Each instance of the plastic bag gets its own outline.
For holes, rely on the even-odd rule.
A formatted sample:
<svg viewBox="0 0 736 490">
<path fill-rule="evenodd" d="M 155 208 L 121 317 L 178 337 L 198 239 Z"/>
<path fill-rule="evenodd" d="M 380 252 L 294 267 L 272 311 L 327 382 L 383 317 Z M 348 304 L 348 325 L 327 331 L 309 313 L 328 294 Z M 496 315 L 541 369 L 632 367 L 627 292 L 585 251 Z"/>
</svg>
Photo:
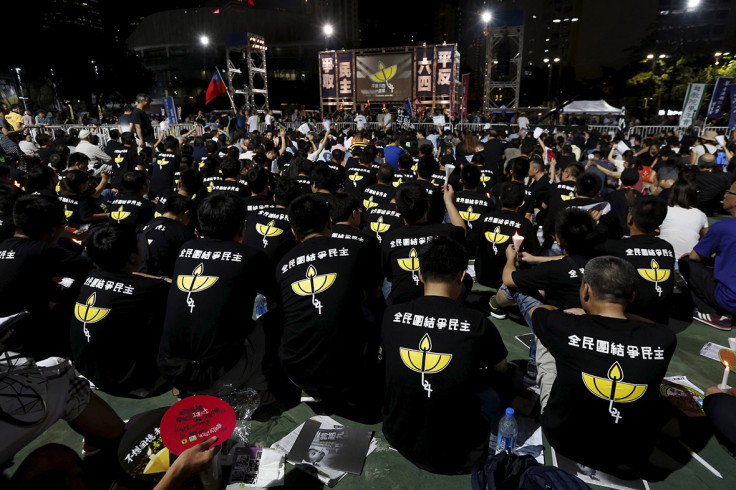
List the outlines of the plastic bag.
<svg viewBox="0 0 736 490">
<path fill-rule="evenodd" d="M 237 421 L 234 433 L 245 444 L 247 441 L 250 431 L 250 419 L 252 415 L 259 406 L 260 397 L 257 391 L 251 388 L 233 388 L 232 385 L 225 385 L 218 393 L 219 398 L 226 402 L 232 407 L 235 412 Z"/>
</svg>

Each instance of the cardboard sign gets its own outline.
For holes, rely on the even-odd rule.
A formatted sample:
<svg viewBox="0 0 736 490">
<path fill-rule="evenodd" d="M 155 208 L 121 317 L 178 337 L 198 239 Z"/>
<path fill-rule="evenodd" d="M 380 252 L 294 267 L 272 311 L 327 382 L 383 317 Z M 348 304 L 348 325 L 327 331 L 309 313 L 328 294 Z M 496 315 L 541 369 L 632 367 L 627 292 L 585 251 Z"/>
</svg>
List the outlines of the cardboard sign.
<svg viewBox="0 0 736 490">
<path fill-rule="evenodd" d="M 236 415 L 231 406 L 217 397 L 204 395 L 199 395 L 186 398 L 173 405 L 166 413 L 161 422 L 161 437 L 166 447 L 173 453 L 178 455 L 185 450 L 215 436 L 219 437 L 214 446 L 224 443 L 234 431 L 236 423 Z"/>
</svg>

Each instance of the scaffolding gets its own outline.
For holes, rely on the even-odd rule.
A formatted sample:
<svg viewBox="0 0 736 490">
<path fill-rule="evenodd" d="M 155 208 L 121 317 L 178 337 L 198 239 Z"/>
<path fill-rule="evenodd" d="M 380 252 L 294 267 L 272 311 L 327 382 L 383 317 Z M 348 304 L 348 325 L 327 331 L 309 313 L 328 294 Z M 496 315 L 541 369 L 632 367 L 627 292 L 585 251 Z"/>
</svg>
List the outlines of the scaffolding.
<svg viewBox="0 0 736 490">
<path fill-rule="evenodd" d="M 226 45 L 227 76 L 228 88 L 231 93 L 243 95 L 245 99 L 245 109 L 253 111 L 269 111 L 269 106 L 266 55 L 267 48 L 264 38 L 259 35 L 248 33 L 246 39 L 237 44 L 230 44 Z"/>
<path fill-rule="evenodd" d="M 483 100 L 483 110 L 495 109 L 503 106 L 511 108 L 519 108 L 520 86 L 522 71 L 522 61 L 524 26 L 512 26 L 488 27 L 486 33 L 486 50 L 485 73 Z"/>
</svg>

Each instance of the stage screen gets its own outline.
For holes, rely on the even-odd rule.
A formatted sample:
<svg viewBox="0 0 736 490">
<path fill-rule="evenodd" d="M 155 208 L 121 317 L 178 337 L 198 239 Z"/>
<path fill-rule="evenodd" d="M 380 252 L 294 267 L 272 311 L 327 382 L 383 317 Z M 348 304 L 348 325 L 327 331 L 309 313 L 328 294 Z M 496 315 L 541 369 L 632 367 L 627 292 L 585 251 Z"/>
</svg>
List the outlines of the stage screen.
<svg viewBox="0 0 736 490">
<path fill-rule="evenodd" d="M 412 97 L 413 61 L 413 53 L 400 53 L 398 54 L 360 55 L 356 56 L 356 75 L 357 101 L 362 102 L 368 101 L 375 102 L 393 102 L 405 100 Z"/>
</svg>

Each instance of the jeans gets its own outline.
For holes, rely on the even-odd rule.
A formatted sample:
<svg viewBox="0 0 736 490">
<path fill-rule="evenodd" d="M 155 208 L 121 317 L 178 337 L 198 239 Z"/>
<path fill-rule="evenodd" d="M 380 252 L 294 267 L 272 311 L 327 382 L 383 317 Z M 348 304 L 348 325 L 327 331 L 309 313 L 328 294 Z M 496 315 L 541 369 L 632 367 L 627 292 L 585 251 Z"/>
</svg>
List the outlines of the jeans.
<svg viewBox="0 0 736 490">
<path fill-rule="evenodd" d="M 504 295 L 507 299 L 516 301 L 520 311 L 523 316 L 525 321 L 532 331 L 534 331 L 529 312 L 535 307 L 543 304 L 541 301 L 533 297 L 519 292 L 515 290 L 512 292 L 505 284 L 497 291 Z"/>
</svg>

